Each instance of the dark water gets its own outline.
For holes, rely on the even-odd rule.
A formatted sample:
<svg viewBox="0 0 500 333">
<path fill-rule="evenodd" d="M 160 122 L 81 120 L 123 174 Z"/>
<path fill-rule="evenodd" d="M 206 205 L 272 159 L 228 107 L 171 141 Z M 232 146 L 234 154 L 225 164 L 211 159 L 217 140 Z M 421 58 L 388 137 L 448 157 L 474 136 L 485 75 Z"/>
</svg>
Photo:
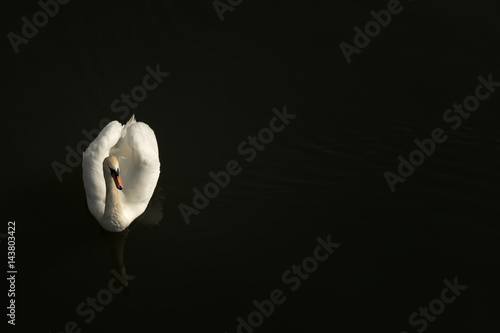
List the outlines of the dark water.
<svg viewBox="0 0 500 333">
<path fill-rule="evenodd" d="M 500 81 L 497 12 L 493 2 L 464 3 L 419 1 L 403 2 L 404 10 L 348 64 L 338 46 L 341 41 L 353 44 L 354 28 L 371 20 L 370 11 L 386 8 L 387 1 L 300 2 L 296 1 L 244 1 L 220 21 L 210 1 L 148 1 L 135 5 L 72 1 L 15 54 L 7 38 L 3 40 L 4 124 L 3 233 L 9 220 L 16 220 L 16 329 L 21 332 L 63 332 L 67 322 L 74 321 L 83 332 L 131 332 L 154 331 L 199 332 L 237 332 L 237 316 L 247 317 L 255 308 L 252 301 L 269 299 L 272 289 L 283 290 L 286 300 L 254 332 L 416 332 L 420 325 L 411 327 L 407 317 L 440 296 L 444 278 L 469 287 L 427 327 L 426 332 L 495 332 L 498 310 L 498 236 L 499 92 L 494 93 L 455 131 L 442 119 L 445 111 L 474 93 L 480 75 Z M 126 240 L 124 262 L 132 279 L 129 295 L 117 294 L 89 324 L 76 311 L 79 304 L 98 294 L 112 278 L 110 253 L 95 221 L 87 209 L 79 164 L 59 181 L 51 165 L 55 161 L 65 165 L 66 145 L 74 150 L 85 137 L 81 131 L 97 129 L 102 119 L 120 119 L 124 112 L 112 112 L 111 102 L 141 83 L 149 67 L 157 66 L 170 75 L 128 114 L 150 125 L 156 133 L 162 165 L 158 191 L 143 221 L 134 225 Z M 397 173 L 398 155 L 406 157 L 416 148 L 413 140 L 429 138 L 434 128 L 443 128 L 448 139 L 392 193 L 383 176 L 386 171 Z M 229 160 L 239 161 L 242 170 L 187 226 L 177 206 L 182 203 L 192 205 L 194 187 L 201 189 L 210 179 L 209 172 L 223 170 Z M 342 245 L 294 291 L 282 279 L 283 273 L 314 253 L 317 237 L 328 238 Z M 237 151 L 240 143 L 269 125 L 273 108 L 297 115 L 250 163 Z M 31 17 L 40 7 L 26 2 L 3 14 L 2 33 L 20 32 L 23 16 Z M 7 255 L 6 245 L 2 243 L 2 263 Z"/>
</svg>

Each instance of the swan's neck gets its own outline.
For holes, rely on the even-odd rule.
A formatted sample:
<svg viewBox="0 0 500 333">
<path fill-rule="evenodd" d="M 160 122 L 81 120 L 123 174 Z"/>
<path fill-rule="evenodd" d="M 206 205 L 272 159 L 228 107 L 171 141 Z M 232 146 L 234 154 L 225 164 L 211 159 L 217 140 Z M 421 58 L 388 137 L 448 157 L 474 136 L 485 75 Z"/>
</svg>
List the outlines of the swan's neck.
<svg viewBox="0 0 500 333">
<path fill-rule="evenodd" d="M 104 215 L 104 219 L 110 222 L 114 225 L 120 225 L 123 218 L 123 209 L 119 191 L 116 187 L 112 178 L 110 177 L 106 177 L 106 197 Z"/>
</svg>

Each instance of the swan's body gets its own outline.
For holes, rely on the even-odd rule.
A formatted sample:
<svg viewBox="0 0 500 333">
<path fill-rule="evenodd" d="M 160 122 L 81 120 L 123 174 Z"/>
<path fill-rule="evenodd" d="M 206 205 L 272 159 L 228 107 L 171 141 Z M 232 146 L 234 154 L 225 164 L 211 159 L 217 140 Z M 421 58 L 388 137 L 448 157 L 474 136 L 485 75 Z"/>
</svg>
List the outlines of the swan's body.
<svg viewBox="0 0 500 333">
<path fill-rule="evenodd" d="M 133 115 L 126 125 L 122 125 L 117 121 L 113 121 L 103 128 L 96 139 L 92 142 L 83 154 L 83 179 L 88 207 L 91 213 L 105 230 L 113 232 L 123 231 L 133 221 L 144 212 L 152 196 L 160 174 L 160 166 L 157 141 L 154 132 L 146 123 L 136 122 Z"/>
</svg>

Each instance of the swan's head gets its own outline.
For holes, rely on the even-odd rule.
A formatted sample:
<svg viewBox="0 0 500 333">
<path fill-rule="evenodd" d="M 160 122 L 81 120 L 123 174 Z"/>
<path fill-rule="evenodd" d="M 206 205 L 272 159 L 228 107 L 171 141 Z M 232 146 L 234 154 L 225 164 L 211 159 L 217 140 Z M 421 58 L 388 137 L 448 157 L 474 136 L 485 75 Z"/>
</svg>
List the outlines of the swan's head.
<svg viewBox="0 0 500 333">
<path fill-rule="evenodd" d="M 110 156 L 106 158 L 105 158 L 103 162 L 103 168 L 105 177 L 108 177 L 108 175 L 113 179 L 117 189 L 121 190 L 123 189 L 123 185 L 120 176 L 120 172 L 118 159 L 114 156 Z"/>
</svg>

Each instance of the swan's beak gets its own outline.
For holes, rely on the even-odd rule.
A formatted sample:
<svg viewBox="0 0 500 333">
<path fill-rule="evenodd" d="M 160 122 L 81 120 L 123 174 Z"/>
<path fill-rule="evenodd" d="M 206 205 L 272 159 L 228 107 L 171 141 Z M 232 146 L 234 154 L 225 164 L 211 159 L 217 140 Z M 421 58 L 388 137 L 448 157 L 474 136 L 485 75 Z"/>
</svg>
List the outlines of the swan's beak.
<svg viewBox="0 0 500 333">
<path fill-rule="evenodd" d="M 114 172 L 112 175 L 114 181 L 117 188 L 117 189 L 122 190 L 123 188 L 123 186 L 120 176 L 115 174 Z"/>
</svg>

